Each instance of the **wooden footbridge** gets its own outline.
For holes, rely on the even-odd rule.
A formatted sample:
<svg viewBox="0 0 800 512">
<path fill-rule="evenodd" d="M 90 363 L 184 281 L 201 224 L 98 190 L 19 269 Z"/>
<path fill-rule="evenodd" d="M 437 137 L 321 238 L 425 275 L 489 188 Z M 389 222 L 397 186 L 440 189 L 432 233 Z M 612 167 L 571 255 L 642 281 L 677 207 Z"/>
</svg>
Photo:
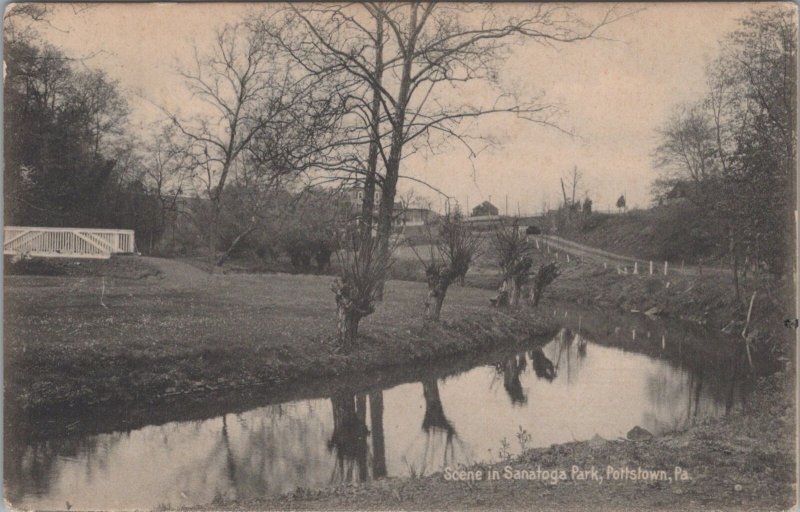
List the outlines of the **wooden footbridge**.
<svg viewBox="0 0 800 512">
<path fill-rule="evenodd" d="M 130 253 L 134 252 L 134 230 L 79 228 L 22 227 L 10 226 L 5 226 L 3 232 L 3 243 L 4 255 L 40 257 L 87 258 L 108 259 L 113 254 Z"/>
</svg>

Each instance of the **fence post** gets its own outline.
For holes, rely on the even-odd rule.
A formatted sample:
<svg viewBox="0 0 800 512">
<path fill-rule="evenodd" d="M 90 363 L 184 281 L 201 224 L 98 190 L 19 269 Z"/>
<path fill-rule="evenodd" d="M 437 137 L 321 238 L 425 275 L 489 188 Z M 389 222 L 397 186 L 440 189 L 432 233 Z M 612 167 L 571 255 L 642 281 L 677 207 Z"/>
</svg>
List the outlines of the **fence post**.
<svg viewBox="0 0 800 512">
<path fill-rule="evenodd" d="M 668 273 L 668 261 L 665 261 L 664 264 L 664 275 L 666 276 Z"/>
<path fill-rule="evenodd" d="M 633 272 L 633 274 L 638 274 L 638 262 L 635 262 Z"/>
<path fill-rule="evenodd" d="M 568 264 L 570 262 L 570 258 L 568 253 L 564 253 L 566 254 L 566 260 Z"/>
<path fill-rule="evenodd" d="M 651 260 L 649 263 L 649 274 L 652 275 L 653 275 L 653 263 Z"/>
</svg>

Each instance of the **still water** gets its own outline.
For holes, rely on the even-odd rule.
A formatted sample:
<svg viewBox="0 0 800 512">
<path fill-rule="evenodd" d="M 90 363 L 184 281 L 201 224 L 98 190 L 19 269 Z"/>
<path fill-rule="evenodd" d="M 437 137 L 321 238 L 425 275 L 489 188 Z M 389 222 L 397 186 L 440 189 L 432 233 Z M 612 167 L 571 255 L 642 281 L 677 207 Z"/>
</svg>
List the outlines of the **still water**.
<svg viewBox="0 0 800 512">
<path fill-rule="evenodd" d="M 607 439 L 622 437 L 637 424 L 656 434 L 683 428 L 699 419 L 722 415 L 743 401 L 738 366 L 723 356 L 690 354 L 683 346 L 684 339 L 699 335 L 654 324 L 586 317 L 561 318 L 562 311 L 552 311 L 565 325 L 553 339 L 533 342 L 526 349 L 454 374 L 434 372 L 415 381 L 387 387 L 338 392 L 331 396 L 285 402 L 196 421 L 181 421 L 116 432 L 55 437 L 18 446 L 16 460 L 6 462 L 6 498 L 19 507 L 39 509 L 64 508 L 67 501 L 75 508 L 146 508 L 210 503 L 216 497 L 243 498 L 390 476 L 428 475 L 448 465 L 497 460 L 503 444 L 511 454 L 521 449 L 517 434 L 523 429 L 529 434 L 528 448 L 601 436 Z"/>
</svg>

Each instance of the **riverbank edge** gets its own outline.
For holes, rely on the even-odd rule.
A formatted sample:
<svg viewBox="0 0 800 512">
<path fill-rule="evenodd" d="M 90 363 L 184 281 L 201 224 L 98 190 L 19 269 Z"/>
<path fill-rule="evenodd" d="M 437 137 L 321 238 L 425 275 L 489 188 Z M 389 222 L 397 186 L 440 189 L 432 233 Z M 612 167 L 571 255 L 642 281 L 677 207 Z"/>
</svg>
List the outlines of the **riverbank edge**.
<svg viewBox="0 0 800 512">
<path fill-rule="evenodd" d="M 600 438 L 525 450 L 522 454 L 496 462 L 453 468 L 484 475 L 481 480 L 455 481 L 446 479 L 443 471 L 419 478 L 387 478 L 359 484 L 344 484 L 317 490 L 299 488 L 293 492 L 244 500 L 230 500 L 219 496 L 211 504 L 182 508 L 178 510 L 467 510 L 672 510 L 687 507 L 697 510 L 788 510 L 796 504 L 796 470 L 794 438 L 795 412 L 791 395 L 790 377 L 781 371 L 760 379 L 746 409 L 737 411 L 726 417 L 707 420 L 685 430 L 643 440 L 605 440 Z M 600 476 L 605 477 L 609 466 L 619 470 L 664 470 L 671 481 L 649 481 L 624 479 L 603 482 L 575 479 L 574 468 L 597 468 Z M 537 469 L 547 471 L 564 470 L 566 478 L 554 483 L 552 479 L 530 478 Z M 492 471 L 501 476 L 499 480 L 487 481 L 485 475 Z M 689 480 L 681 481 L 676 468 L 682 468 Z M 515 474 L 515 470 L 527 470 L 528 474 Z"/>
<path fill-rule="evenodd" d="M 322 340 L 318 351 L 300 351 L 290 346 L 284 347 L 281 352 L 260 375 L 240 375 L 234 383 L 220 384 L 211 377 L 201 382 L 184 382 L 167 391 L 158 388 L 158 382 L 142 381 L 138 389 L 118 389 L 100 399 L 89 394 L 71 401 L 44 398 L 32 403 L 28 396 L 15 393 L 9 386 L 5 388 L 5 414 L 14 422 L 16 415 L 27 418 L 69 417 L 84 412 L 94 412 L 104 409 L 126 410 L 159 405 L 165 402 L 196 401 L 209 394 L 219 394 L 257 388 L 263 393 L 285 389 L 296 384 L 304 384 L 312 380 L 353 377 L 383 369 L 433 363 L 452 357 L 482 353 L 522 344 L 527 340 L 555 335 L 557 329 L 554 323 L 531 308 L 523 308 L 513 311 L 492 309 L 487 305 L 487 309 L 463 318 L 445 319 L 437 323 L 413 324 L 395 331 L 393 337 L 362 334 L 351 348 L 341 349 L 334 339 Z"/>
</svg>

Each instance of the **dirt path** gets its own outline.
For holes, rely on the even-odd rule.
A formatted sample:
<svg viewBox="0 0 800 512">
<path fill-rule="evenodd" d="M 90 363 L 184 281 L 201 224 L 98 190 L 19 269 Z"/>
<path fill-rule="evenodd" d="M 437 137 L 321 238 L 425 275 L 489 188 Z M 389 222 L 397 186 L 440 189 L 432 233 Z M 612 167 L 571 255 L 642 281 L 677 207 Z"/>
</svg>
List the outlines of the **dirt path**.
<svg viewBox="0 0 800 512">
<path fill-rule="evenodd" d="M 553 235 L 542 235 L 537 237 L 542 251 L 548 245 L 553 249 L 565 252 L 571 255 L 614 266 L 630 267 L 628 271 L 632 271 L 633 264 L 638 264 L 639 272 L 643 274 L 649 272 L 649 261 L 625 256 L 582 244 Z M 668 272 L 686 275 L 702 275 L 698 266 L 688 266 L 672 265 L 668 267 Z M 730 271 L 724 268 L 703 266 L 703 273 L 725 274 Z M 664 261 L 653 261 L 654 267 L 654 273 L 662 273 L 664 268 Z"/>
<path fill-rule="evenodd" d="M 190 289 L 205 286 L 215 277 L 198 268 L 179 260 L 142 256 L 141 259 L 144 263 L 155 267 L 160 273 L 161 284 L 166 287 L 173 288 L 185 288 Z"/>
</svg>

